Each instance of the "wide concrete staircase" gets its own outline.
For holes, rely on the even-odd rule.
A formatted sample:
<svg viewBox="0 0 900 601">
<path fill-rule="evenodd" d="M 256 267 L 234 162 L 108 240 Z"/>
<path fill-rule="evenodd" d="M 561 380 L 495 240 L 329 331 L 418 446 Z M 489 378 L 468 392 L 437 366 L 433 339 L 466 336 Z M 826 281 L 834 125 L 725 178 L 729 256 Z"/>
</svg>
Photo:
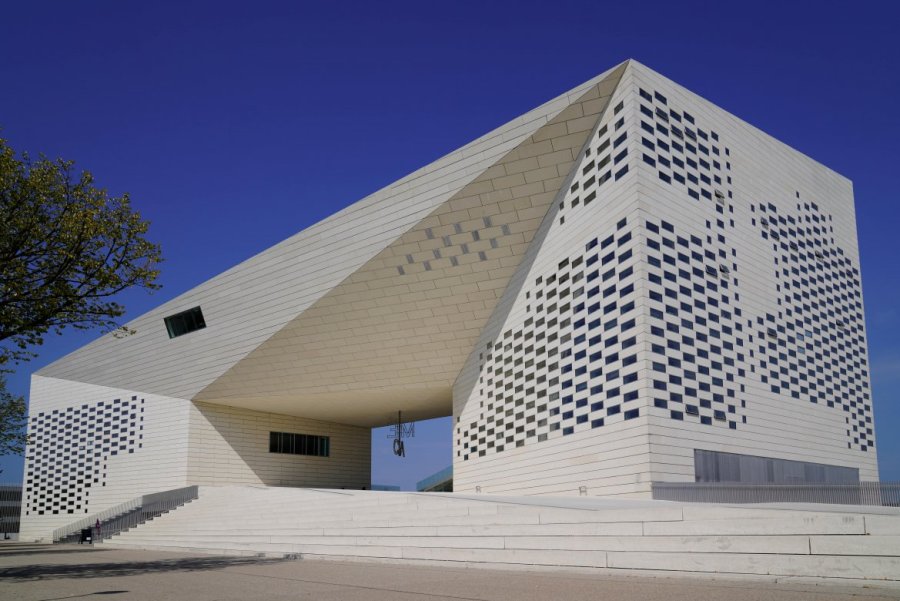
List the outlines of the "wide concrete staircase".
<svg viewBox="0 0 900 601">
<path fill-rule="evenodd" d="M 505 497 L 451 493 L 411 493 L 248 487 L 201 487 L 198 500 L 102 543 L 108 547 L 351 560 L 420 562 L 500 568 L 627 570 L 764 577 L 768 579 L 804 579 L 900 585 L 900 510 L 880 507 L 802 506 L 783 507 L 688 504 L 664 501 L 608 500 L 587 498 Z"/>
</svg>

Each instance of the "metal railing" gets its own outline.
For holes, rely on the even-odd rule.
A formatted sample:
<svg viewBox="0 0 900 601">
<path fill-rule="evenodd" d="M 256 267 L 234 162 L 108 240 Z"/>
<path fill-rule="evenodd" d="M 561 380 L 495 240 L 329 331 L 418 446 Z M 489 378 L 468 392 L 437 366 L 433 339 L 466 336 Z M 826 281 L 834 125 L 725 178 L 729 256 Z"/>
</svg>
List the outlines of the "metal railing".
<svg viewBox="0 0 900 601">
<path fill-rule="evenodd" d="M 141 524 L 198 498 L 198 485 L 142 496 L 89 516 L 55 530 L 53 534 L 53 542 L 79 542 L 82 530 L 92 528 L 92 542 L 99 542 Z M 96 526 L 98 520 L 100 524 L 99 532 Z"/>
<path fill-rule="evenodd" d="M 452 480 L 453 474 L 453 466 L 451 465 L 417 482 L 416 489 L 418 491 L 425 491 L 433 488 L 438 484 Z"/>
<path fill-rule="evenodd" d="M 851 484 L 757 484 L 686 482 L 679 483 L 655 482 L 652 486 L 652 495 L 654 499 L 688 502 L 711 503 L 813 503 L 884 506 L 900 507 L 900 482 L 862 482 Z"/>
</svg>

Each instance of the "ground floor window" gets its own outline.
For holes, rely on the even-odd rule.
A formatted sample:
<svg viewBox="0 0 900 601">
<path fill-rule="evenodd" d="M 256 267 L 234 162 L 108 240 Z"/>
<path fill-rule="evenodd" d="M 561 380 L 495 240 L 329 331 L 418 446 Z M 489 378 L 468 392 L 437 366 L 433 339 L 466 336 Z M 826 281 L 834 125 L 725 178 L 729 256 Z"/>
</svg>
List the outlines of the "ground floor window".
<svg viewBox="0 0 900 601">
<path fill-rule="evenodd" d="M 329 437 L 325 436 L 313 435 L 294 433 L 270 432 L 269 452 L 274 453 L 280 453 L 328 457 L 330 452 L 330 442 Z"/>
<path fill-rule="evenodd" d="M 722 482 L 756 484 L 857 484 L 859 480 L 859 469 L 853 468 L 807 462 L 696 449 L 694 453 L 695 471 L 695 481 L 700 482 Z"/>
</svg>

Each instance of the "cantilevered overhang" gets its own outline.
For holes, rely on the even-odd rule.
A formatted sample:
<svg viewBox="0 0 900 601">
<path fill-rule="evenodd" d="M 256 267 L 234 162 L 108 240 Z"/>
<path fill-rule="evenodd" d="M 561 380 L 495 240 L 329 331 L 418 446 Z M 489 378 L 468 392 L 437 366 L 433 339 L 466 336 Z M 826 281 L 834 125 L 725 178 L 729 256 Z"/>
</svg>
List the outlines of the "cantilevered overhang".
<svg viewBox="0 0 900 601">
<path fill-rule="evenodd" d="M 352 274 L 196 395 L 194 400 L 296 414 L 319 419 L 371 426 L 389 424 L 400 409 L 412 420 L 449 415 L 452 409 L 451 387 L 539 227 L 570 182 L 570 171 L 606 107 L 621 73 L 621 68 L 588 91 Z"/>
<path fill-rule="evenodd" d="M 537 231 L 552 210 L 588 137 L 593 133 L 626 67 L 625 63 L 608 72 L 415 173 L 133 321 L 137 334 L 123 339 L 106 336 L 39 371 L 41 375 L 213 403 L 365 426 L 379 426 L 393 422 L 399 409 L 412 420 L 451 414 L 451 387 Z M 161 322 L 166 315 L 202 305 L 207 328 L 169 341 Z"/>
</svg>

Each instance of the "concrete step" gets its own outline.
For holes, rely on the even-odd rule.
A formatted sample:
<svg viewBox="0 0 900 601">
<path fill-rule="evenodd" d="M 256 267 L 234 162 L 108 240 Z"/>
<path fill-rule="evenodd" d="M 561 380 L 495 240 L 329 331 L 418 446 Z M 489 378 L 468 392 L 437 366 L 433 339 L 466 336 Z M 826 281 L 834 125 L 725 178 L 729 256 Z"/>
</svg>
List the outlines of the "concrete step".
<svg viewBox="0 0 900 601">
<path fill-rule="evenodd" d="M 643 530 L 641 523 L 558 524 L 540 524 L 535 520 L 529 523 L 473 525 L 465 519 L 461 525 L 449 525 L 443 521 L 443 525 L 397 526 L 382 526 L 378 527 L 346 525 L 340 527 L 306 528 L 283 527 L 272 529 L 262 529 L 254 526 L 228 528 L 223 530 L 222 526 L 188 527 L 167 525 L 151 530 L 155 535 L 168 536 L 178 535 L 188 530 L 195 535 L 214 534 L 254 535 L 271 533 L 295 536 L 376 536 L 388 533 L 395 536 L 507 536 L 520 535 L 525 536 L 552 535 L 565 536 L 569 535 L 642 536 Z M 152 532 L 145 529 L 140 532 Z"/>
<path fill-rule="evenodd" d="M 180 544 L 189 543 L 212 547 L 227 547 L 233 543 L 244 545 L 289 544 L 337 546 L 434 547 L 479 549 L 484 548 L 509 549 L 545 549 L 579 551 L 585 550 L 669 552 L 810 554 L 810 538 L 805 536 L 727 537 L 556 536 L 414 536 L 387 533 L 371 536 L 318 536 L 231 534 L 186 534 L 181 536 L 151 533 L 119 539 L 133 545 L 138 542 L 153 544 L 169 542 Z M 891 543 L 884 540 L 881 550 L 886 550 Z M 863 550 L 865 541 L 857 541 L 858 548 Z"/>
<path fill-rule="evenodd" d="M 640 534 L 652 536 L 680 535 L 685 536 L 706 535 L 843 534 L 883 533 L 871 527 L 867 529 L 865 519 L 860 516 L 818 516 L 799 518 L 777 518 L 742 520 L 618 521 L 609 521 L 607 516 L 546 514 L 470 514 L 463 512 L 417 512 L 394 516 L 381 516 L 394 519 L 322 520 L 299 520 L 280 518 L 245 519 L 241 520 L 218 516 L 192 520 L 183 515 L 178 520 L 157 520 L 160 531 L 179 532 L 187 528 L 197 532 L 222 530 L 281 531 L 289 529 L 309 530 L 313 523 L 315 528 L 330 529 L 419 527 L 491 526 L 506 525 L 560 525 L 569 524 L 573 526 L 607 524 L 614 528 L 637 529 L 640 525 Z"/>
<path fill-rule="evenodd" d="M 562 567 L 668 571 L 699 574 L 742 574 L 747 576 L 796 577 L 900 581 L 900 513 L 889 509 L 870 514 L 863 509 L 717 506 L 665 502 L 588 499 L 547 499 L 354 491 L 345 493 L 242 487 L 219 489 L 202 488 L 199 500 L 101 544 L 113 547 L 146 548 L 249 555 L 262 553 L 277 556 L 292 554 L 337 559 L 463 563 L 467 565 Z"/>
<path fill-rule="evenodd" d="M 704 521 L 700 520 L 661 522 L 644 522 L 644 534 L 648 536 L 683 535 L 694 536 L 723 535 L 741 535 L 814 534 L 866 534 L 864 519 L 860 516 L 827 516 L 775 518 L 743 520 L 739 519 Z"/>
<path fill-rule="evenodd" d="M 838 579 L 897 580 L 900 569 L 900 557 L 823 556 L 771 553 L 671 552 L 580 550 L 454 547 L 335 545 L 318 545 L 298 543 L 267 543 L 212 545 L 199 541 L 195 543 L 174 542 L 168 544 L 150 543 L 132 546 L 142 548 L 257 554 L 284 555 L 297 553 L 310 557 L 322 556 L 446 561 L 495 565 L 508 564 L 522 564 L 547 567 L 558 566 L 635 569 L 689 573 L 764 575 L 776 576 L 799 576 Z"/>
</svg>

